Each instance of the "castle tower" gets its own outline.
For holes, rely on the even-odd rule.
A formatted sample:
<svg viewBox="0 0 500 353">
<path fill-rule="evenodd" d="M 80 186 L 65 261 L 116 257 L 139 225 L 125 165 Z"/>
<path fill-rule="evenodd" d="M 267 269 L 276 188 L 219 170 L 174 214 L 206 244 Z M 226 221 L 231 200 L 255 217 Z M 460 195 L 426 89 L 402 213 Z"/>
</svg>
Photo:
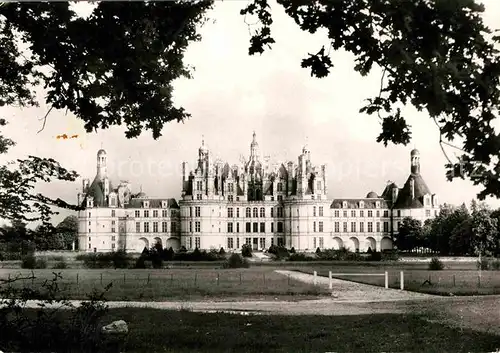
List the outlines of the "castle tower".
<svg viewBox="0 0 500 353">
<path fill-rule="evenodd" d="M 252 161 L 258 160 L 260 156 L 259 146 L 256 140 L 256 134 L 254 130 L 253 135 L 253 139 L 250 147 L 251 151 L 250 158 Z"/>
<path fill-rule="evenodd" d="M 106 152 L 104 149 L 100 149 L 97 154 L 97 175 L 98 179 L 102 181 L 106 176 L 107 174 L 107 157 Z"/>
<path fill-rule="evenodd" d="M 417 149 L 413 149 L 411 152 L 411 174 L 417 175 L 420 174 L 420 153 Z"/>
</svg>

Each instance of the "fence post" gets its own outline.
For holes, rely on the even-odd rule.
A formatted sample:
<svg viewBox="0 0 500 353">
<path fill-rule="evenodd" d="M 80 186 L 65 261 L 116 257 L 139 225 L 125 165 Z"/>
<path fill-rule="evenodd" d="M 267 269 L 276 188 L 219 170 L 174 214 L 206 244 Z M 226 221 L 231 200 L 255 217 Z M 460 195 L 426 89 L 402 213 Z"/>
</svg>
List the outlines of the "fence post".
<svg viewBox="0 0 500 353">
<path fill-rule="evenodd" d="M 173 273 L 171 273 L 171 287 L 173 284 Z"/>
<path fill-rule="evenodd" d="M 220 273 L 217 273 L 217 277 L 216 282 L 217 280 L 217 285 L 219 285 L 219 279 L 220 281 L 219 274 Z"/>
<path fill-rule="evenodd" d="M 76 274 L 76 280 L 78 286 L 79 283 L 79 273 Z"/>
<path fill-rule="evenodd" d="M 481 285 L 481 277 L 479 274 L 478 279 L 478 286 L 480 289 Z"/>
<path fill-rule="evenodd" d="M 34 280 L 35 276 L 34 275 L 34 271 L 33 270 L 31 271 L 32 275 L 32 287 L 34 284 Z"/>
<path fill-rule="evenodd" d="M 388 271 L 385 271 L 385 289 L 388 289 L 389 288 L 388 281 Z"/>
<path fill-rule="evenodd" d="M 150 283 L 150 273 L 148 273 L 147 285 L 148 284 Z"/>
<path fill-rule="evenodd" d="M 315 287 L 317 284 L 317 271 L 314 271 L 313 283 Z"/>
<path fill-rule="evenodd" d="M 103 282 L 102 277 L 103 277 L 101 272 L 100 277 L 100 281 L 101 287 L 103 283 L 101 282 Z"/>
<path fill-rule="evenodd" d="M 126 275 L 124 272 L 123 277 L 124 284 L 126 281 Z"/>
<path fill-rule="evenodd" d="M 194 283 L 195 287 L 197 283 L 197 274 L 195 271 Z"/>
<path fill-rule="evenodd" d="M 453 275 L 453 287 L 457 286 L 456 285 L 456 282 L 455 275 Z"/>
<path fill-rule="evenodd" d="M 402 271 L 400 271 L 400 289 L 403 290 L 404 290 L 404 272 Z"/>
<path fill-rule="evenodd" d="M 239 278 L 239 283 L 241 286 L 242 282 L 242 275 L 240 271 Z"/>
<path fill-rule="evenodd" d="M 331 290 L 333 289 L 332 276 L 332 271 L 329 271 L 329 289 Z"/>
</svg>

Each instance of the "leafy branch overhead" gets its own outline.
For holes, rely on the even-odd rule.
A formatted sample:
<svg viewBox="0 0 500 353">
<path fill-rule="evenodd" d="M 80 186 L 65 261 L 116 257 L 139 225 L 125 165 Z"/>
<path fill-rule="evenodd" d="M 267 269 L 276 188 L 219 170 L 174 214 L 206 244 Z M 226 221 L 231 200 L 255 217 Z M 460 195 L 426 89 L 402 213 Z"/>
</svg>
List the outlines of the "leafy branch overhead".
<svg viewBox="0 0 500 353">
<path fill-rule="evenodd" d="M 425 110 L 438 126 L 441 144 L 455 147 L 449 142 L 459 139 L 462 156 L 457 163 L 449 160 L 447 176 L 449 180 L 458 177 L 471 179 L 476 184 L 481 184 L 485 187 L 478 196 L 481 200 L 489 195 L 500 196 L 500 137 L 491 125 L 492 120 L 499 117 L 500 75 L 500 56 L 496 47 L 500 41 L 500 36 L 492 36 L 480 17 L 485 8 L 473 0 L 448 1 L 444 0 L 362 0 L 342 1 L 320 0 L 276 0 L 302 30 L 312 33 L 325 28 L 332 48 L 345 50 L 355 55 L 355 70 L 365 77 L 375 65 L 382 69 L 383 73 L 379 96 L 367 100 L 368 104 L 361 108 L 361 112 L 378 115 L 381 119 L 382 131 L 376 141 L 385 143 L 408 144 L 411 138 L 410 127 L 397 107 L 410 103 L 420 111 Z M 328 75 L 332 63 L 322 49 L 316 54 L 310 54 L 302 63 L 302 67 L 309 67 L 312 75 L 320 78 Z M 254 0 L 249 3 L 243 13 L 260 17 L 264 9 L 270 9 L 268 0 Z M 261 43 L 261 33 L 266 33 L 265 40 L 271 42 L 270 20 L 266 17 L 251 39 L 251 43 Z M 263 52 L 263 47 L 251 49 L 250 54 Z"/>
<path fill-rule="evenodd" d="M 328 76 L 334 64 L 329 55 L 331 50 L 343 49 L 355 56 L 355 70 L 365 77 L 375 66 L 383 71 L 378 96 L 369 98 L 360 112 L 379 117 L 382 130 L 376 141 L 384 143 L 408 144 L 411 139 L 411 129 L 400 109 L 407 104 L 411 104 L 434 120 L 440 133 L 440 144 L 461 150 L 459 163 L 449 159 L 447 176 L 450 180 L 457 177 L 467 178 L 484 187 L 478 196 L 482 199 L 489 195 L 500 196 L 500 137 L 490 123 L 499 116 L 500 84 L 500 54 L 495 47 L 500 41 L 483 23 L 480 15 L 485 9 L 474 0 L 307 0 L 276 0 L 302 30 L 312 33 L 325 29 L 330 43 L 302 60 L 301 66 L 311 70 L 311 75 L 319 78 Z M 167 122 L 185 120 L 189 113 L 173 103 L 173 82 L 178 78 L 191 76 L 190 68 L 184 63 L 184 52 L 190 43 L 200 40 L 199 27 L 205 22 L 214 1 L 200 1 L 128 2 L 98 2 L 89 18 L 76 17 L 68 3 L 8 3 L 0 8 L 0 66 L 8 69 L 0 72 L 0 104 L 37 105 L 34 89 L 39 83 L 47 89 L 46 103 L 56 109 L 66 109 L 84 121 L 87 131 L 124 124 L 127 138 L 138 137 L 143 130 L 150 130 L 155 139 L 161 136 L 162 129 Z M 271 7 L 268 0 L 250 0 L 239 13 L 246 17 L 256 17 L 258 22 L 250 39 L 249 54 L 262 53 L 276 43 L 271 31 L 276 6 Z M 0 151 L 7 142 L 0 141 Z M 21 51 L 19 43 L 29 51 Z"/>
</svg>

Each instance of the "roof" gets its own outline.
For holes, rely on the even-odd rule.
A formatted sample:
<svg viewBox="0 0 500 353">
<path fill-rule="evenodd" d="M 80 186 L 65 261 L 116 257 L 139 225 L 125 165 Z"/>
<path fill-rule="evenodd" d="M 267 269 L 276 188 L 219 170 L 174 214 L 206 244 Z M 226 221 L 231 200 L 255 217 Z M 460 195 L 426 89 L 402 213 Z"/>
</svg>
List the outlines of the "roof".
<svg viewBox="0 0 500 353">
<path fill-rule="evenodd" d="M 423 208 L 423 196 L 431 193 L 425 182 L 420 174 L 410 174 L 404 186 L 399 191 L 397 199 L 394 205 L 394 208 L 402 209 L 409 208 Z M 414 197 L 412 200 L 411 193 L 411 183 L 412 179 L 414 183 Z"/>
<path fill-rule="evenodd" d="M 101 181 L 97 176 L 96 176 L 94 180 L 88 189 L 85 199 L 89 196 L 92 196 L 93 198 L 94 205 L 100 207 L 106 206 L 106 200 L 104 194 L 104 187 Z"/>
<path fill-rule="evenodd" d="M 370 191 L 367 195 L 366 198 L 379 198 L 379 197 L 374 191 Z"/>
<path fill-rule="evenodd" d="M 380 203 L 380 207 L 378 208 L 386 208 L 388 207 L 387 203 L 384 199 L 380 198 L 376 199 L 370 198 L 372 199 L 361 198 L 357 198 L 359 199 L 334 199 L 331 204 L 330 208 L 336 208 L 340 209 L 344 207 L 342 207 L 342 204 L 345 200 L 347 203 L 347 208 L 351 208 L 349 209 L 355 208 L 359 208 L 360 201 L 364 202 L 364 208 L 368 209 L 372 209 L 376 208 L 376 202 L 379 201 Z"/>
<path fill-rule="evenodd" d="M 128 204 L 127 203 L 126 208 L 142 208 L 142 202 L 147 201 L 149 201 L 149 208 L 162 208 L 162 201 L 167 201 L 167 208 L 179 208 L 179 206 L 177 202 L 174 198 L 162 199 L 153 199 L 149 198 L 145 199 L 136 198 L 132 198 Z"/>
</svg>

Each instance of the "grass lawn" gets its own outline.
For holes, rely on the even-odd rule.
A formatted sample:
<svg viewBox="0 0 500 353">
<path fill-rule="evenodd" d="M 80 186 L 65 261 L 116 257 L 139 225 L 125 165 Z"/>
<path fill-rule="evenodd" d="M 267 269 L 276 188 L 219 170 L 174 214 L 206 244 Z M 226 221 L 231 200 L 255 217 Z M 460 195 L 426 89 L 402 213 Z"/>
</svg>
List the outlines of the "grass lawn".
<svg viewBox="0 0 500 353">
<path fill-rule="evenodd" d="M 197 313 L 185 311 L 166 311 L 151 309 L 137 309 L 125 308 L 109 310 L 102 322 L 106 324 L 113 320 L 124 319 L 129 325 L 129 333 L 126 339 L 115 338 L 111 345 L 109 341 L 101 346 L 102 351 L 143 352 L 317 352 L 491 352 L 500 347 L 500 337 L 490 334 L 452 328 L 415 315 L 383 314 L 352 316 L 247 316 L 218 313 L 214 314 Z"/>
<path fill-rule="evenodd" d="M 238 269 L 231 270 L 210 269 L 134 270 L 105 269 L 87 270 L 66 269 L 62 270 L 34 270 L 35 280 L 18 281 L 14 285 L 32 288 L 39 287 L 44 280 L 49 280 L 53 278 L 53 272 L 60 272 L 63 279 L 58 281 L 62 290 L 62 294 L 67 295 L 69 299 L 86 299 L 87 295 L 95 289 L 101 292 L 108 283 L 114 283 L 106 296 L 106 300 L 132 300 L 153 301 L 176 300 L 195 300 L 204 298 L 217 299 L 267 299 L 276 297 L 280 299 L 311 299 L 327 293 L 325 289 L 300 282 L 274 272 L 273 268 L 264 267 L 260 268 Z M 31 270 L 8 270 L 0 269 L 0 278 L 8 278 L 9 273 L 12 279 L 15 275 L 31 276 Z"/>
<path fill-rule="evenodd" d="M 312 274 L 316 270 L 318 275 L 328 277 L 329 271 L 341 273 L 382 273 L 387 271 L 389 276 L 389 287 L 400 289 L 400 271 L 404 270 L 404 288 L 407 290 L 440 295 L 448 295 L 452 293 L 455 295 L 477 295 L 500 294 L 500 271 L 481 271 L 481 277 L 478 270 L 455 269 L 451 266 L 447 269 L 439 271 L 431 271 L 412 265 L 403 264 L 399 268 L 391 266 L 385 267 L 352 266 L 346 267 L 327 266 L 309 267 L 298 268 L 299 271 Z M 380 286 L 384 287 L 384 277 L 364 276 L 346 276 L 334 277 L 341 279 Z"/>
</svg>

